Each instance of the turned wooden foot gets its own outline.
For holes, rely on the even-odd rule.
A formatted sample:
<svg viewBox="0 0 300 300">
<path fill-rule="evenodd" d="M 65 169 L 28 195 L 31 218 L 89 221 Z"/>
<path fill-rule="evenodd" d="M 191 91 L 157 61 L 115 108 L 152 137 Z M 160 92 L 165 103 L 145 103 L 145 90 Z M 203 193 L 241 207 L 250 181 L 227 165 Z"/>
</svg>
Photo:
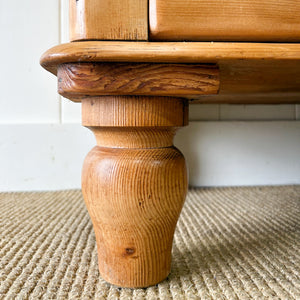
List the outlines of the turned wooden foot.
<svg viewBox="0 0 300 300">
<path fill-rule="evenodd" d="M 137 97 L 131 96 L 111 97 L 94 97 L 82 101 L 83 109 L 83 124 L 91 129 L 95 134 L 98 145 L 91 150 L 84 163 L 82 175 L 82 189 L 85 201 L 94 226 L 97 241 L 99 268 L 101 276 L 109 282 L 124 287 L 144 287 L 155 284 L 166 278 L 170 271 L 172 242 L 176 224 L 185 199 L 187 188 L 187 171 L 184 157 L 173 145 L 173 138 L 177 128 L 186 124 L 187 120 L 187 107 L 186 100 L 178 98 L 158 97 Z"/>
<path fill-rule="evenodd" d="M 186 196 L 188 182 L 185 160 L 182 154 L 173 145 L 173 139 L 177 129 L 188 124 L 188 100 L 180 97 L 213 94 L 219 90 L 218 69 L 215 65 L 191 64 L 149 63 L 93 62 L 94 57 L 86 52 L 79 54 L 80 64 L 75 56 L 71 56 L 56 66 L 59 93 L 73 101 L 82 103 L 82 123 L 94 132 L 98 145 L 88 154 L 84 163 L 82 175 L 82 192 L 94 227 L 97 243 L 100 275 L 107 281 L 122 287 L 145 287 L 156 284 L 166 278 L 170 271 L 172 242 L 175 228 Z"/>
</svg>

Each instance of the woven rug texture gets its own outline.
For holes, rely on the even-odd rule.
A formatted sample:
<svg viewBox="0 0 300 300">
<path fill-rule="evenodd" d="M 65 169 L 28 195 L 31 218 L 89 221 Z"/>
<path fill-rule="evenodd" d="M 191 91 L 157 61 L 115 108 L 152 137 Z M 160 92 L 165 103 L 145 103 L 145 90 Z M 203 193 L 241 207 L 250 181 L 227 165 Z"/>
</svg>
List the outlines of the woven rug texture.
<svg viewBox="0 0 300 300">
<path fill-rule="evenodd" d="M 280 186 L 278 187 L 255 187 L 190 189 L 174 236 L 172 270 L 168 278 L 158 285 L 143 289 L 122 289 L 106 283 L 99 275 L 97 261 L 97 252 L 93 228 L 82 198 L 81 191 L 0 193 L 0 299 L 231 299 L 300 299 L 300 186 Z"/>
</svg>

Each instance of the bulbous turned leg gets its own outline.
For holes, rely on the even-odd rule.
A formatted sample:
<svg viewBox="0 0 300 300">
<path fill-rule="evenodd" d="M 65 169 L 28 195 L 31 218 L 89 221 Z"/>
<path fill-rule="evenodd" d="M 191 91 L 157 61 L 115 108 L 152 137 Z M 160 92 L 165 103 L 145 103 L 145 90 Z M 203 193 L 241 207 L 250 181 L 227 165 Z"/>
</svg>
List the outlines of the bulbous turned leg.
<svg viewBox="0 0 300 300">
<path fill-rule="evenodd" d="M 100 274 L 108 282 L 124 287 L 144 287 L 156 284 L 166 278 L 170 272 L 172 243 L 175 227 L 186 196 L 187 188 L 187 171 L 184 157 L 173 145 L 173 139 L 176 128 L 186 124 L 187 115 L 186 111 L 187 107 L 185 100 L 176 98 L 128 97 L 96 97 L 83 100 L 83 125 L 88 126 L 95 134 L 98 145 L 92 149 L 85 159 L 82 175 L 82 189 L 84 198 L 93 223 L 97 242 L 98 256 Z"/>
</svg>

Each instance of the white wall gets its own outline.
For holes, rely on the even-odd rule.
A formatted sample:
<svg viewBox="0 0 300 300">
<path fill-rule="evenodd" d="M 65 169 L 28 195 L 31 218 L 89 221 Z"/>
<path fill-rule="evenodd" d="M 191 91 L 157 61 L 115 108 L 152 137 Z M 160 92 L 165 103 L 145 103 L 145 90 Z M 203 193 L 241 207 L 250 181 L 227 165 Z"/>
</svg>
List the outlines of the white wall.
<svg viewBox="0 0 300 300">
<path fill-rule="evenodd" d="M 61 100 L 56 91 L 56 78 L 39 67 L 39 58 L 46 49 L 68 40 L 68 0 L 41 1 L 37 0 L 20 1 L 14 0 L 6 1 L 0 0 L 0 24 L 2 68 L 0 75 L 1 88 L 0 103 L 0 191 L 27 190 L 46 190 L 80 188 L 80 172 L 83 158 L 95 143 L 93 136 L 87 129 L 80 126 L 80 106 L 65 99 Z M 191 125 L 180 131 L 176 139 L 176 144 L 186 155 L 190 168 L 190 183 L 197 186 L 236 185 L 291 184 L 300 184 L 300 105 L 249 106 L 245 105 L 191 105 L 190 112 Z"/>
</svg>

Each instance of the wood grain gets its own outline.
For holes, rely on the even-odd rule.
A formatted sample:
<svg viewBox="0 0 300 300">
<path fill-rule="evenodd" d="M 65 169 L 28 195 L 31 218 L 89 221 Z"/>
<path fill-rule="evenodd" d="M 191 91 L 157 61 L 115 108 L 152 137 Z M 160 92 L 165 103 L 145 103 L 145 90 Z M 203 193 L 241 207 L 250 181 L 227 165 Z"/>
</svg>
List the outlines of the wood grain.
<svg viewBox="0 0 300 300">
<path fill-rule="evenodd" d="M 158 97 L 136 96 L 101 96 L 99 97 L 95 97 L 83 98 L 82 103 L 82 122 L 83 126 L 92 127 L 140 127 L 181 127 L 188 124 L 188 103 L 186 99 L 171 97 Z"/>
<path fill-rule="evenodd" d="M 148 40 L 148 0 L 69 0 L 70 12 L 70 41 L 81 40 Z"/>
<path fill-rule="evenodd" d="M 87 155 L 84 163 L 82 175 L 82 191 L 90 215 L 93 222 L 97 243 L 99 268 L 101 276 L 108 282 L 124 287 L 144 287 L 156 284 L 166 278 L 170 271 L 172 242 L 175 228 L 187 191 L 187 171 L 184 157 L 172 144 L 173 139 L 176 129 L 186 123 L 186 100 L 176 99 L 177 105 L 171 99 L 164 101 L 155 97 L 111 97 L 98 97 L 82 100 L 83 110 L 83 124 L 87 126 L 95 133 L 98 145 Z M 100 108 L 104 108 L 105 113 L 99 114 Z M 144 109 L 144 113 L 140 110 L 142 105 Z M 159 116 L 153 121 L 155 115 Z"/>
<path fill-rule="evenodd" d="M 213 97 L 196 96 L 187 98 L 201 99 L 215 103 L 226 101 L 226 103 L 249 103 L 250 99 L 254 103 L 278 103 L 278 98 L 273 95 L 277 93 L 282 94 L 281 103 L 300 103 L 300 44 L 237 43 L 202 43 L 198 42 L 190 43 L 172 43 L 116 42 L 85 42 L 75 43 L 62 45 L 51 49 L 42 57 L 41 62 L 46 69 L 56 74 L 58 65 L 62 63 L 75 62 L 131 61 L 136 62 L 179 63 L 217 63 L 220 69 L 220 83 L 219 96 Z M 255 97 L 247 97 L 244 102 L 243 97 L 234 97 L 234 95 L 263 94 L 270 94 L 270 97 L 259 97 L 256 101 Z M 70 47 L 74 45 L 74 49 Z"/>
<path fill-rule="evenodd" d="M 88 63 L 80 64 L 63 64 L 58 67 L 58 90 L 61 95 L 74 101 L 80 101 L 80 98 L 85 95 L 123 95 L 178 96 L 206 94 L 214 94 L 218 93 L 219 85 L 219 74 L 218 69 L 215 65 L 193 64 L 162 64 L 140 63 Z"/>
<path fill-rule="evenodd" d="M 294 61 L 228 61 L 219 63 L 220 71 L 220 79 L 221 83 L 220 90 L 220 94 L 238 94 L 245 93 L 243 94 L 262 93 L 291 93 L 300 92 L 300 60 L 296 60 Z"/>
<path fill-rule="evenodd" d="M 293 42 L 300 41 L 300 1 L 288 0 L 225 0 L 221 1 L 199 0 L 189 0 L 188 2 L 183 0 L 149 0 L 149 28 L 151 40 L 179 41 L 183 40 L 196 41 L 260 41 Z"/>
<path fill-rule="evenodd" d="M 88 42 L 76 42 L 58 45 L 50 49 L 42 55 L 40 62 L 43 67 L 54 74 L 57 74 L 57 66 L 63 63 L 86 62 L 141 62 L 164 63 L 218 63 L 224 61 L 235 61 L 233 60 L 248 61 L 266 60 L 275 61 L 286 61 L 291 60 L 296 61 L 300 60 L 300 44 L 258 43 L 229 43 L 219 42 L 215 43 L 197 42 L 127 42 L 117 41 L 113 42 L 103 41 L 90 41 Z"/>
</svg>

